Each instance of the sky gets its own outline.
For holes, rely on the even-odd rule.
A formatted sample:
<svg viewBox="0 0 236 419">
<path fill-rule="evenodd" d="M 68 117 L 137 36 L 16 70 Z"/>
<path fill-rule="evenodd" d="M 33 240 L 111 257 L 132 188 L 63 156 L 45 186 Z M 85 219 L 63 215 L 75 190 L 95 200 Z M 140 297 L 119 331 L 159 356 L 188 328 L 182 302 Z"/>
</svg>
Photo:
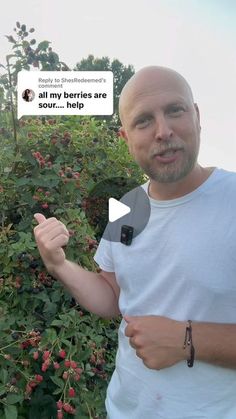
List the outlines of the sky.
<svg viewBox="0 0 236 419">
<path fill-rule="evenodd" d="M 111 59 L 117 58 L 125 65 L 132 64 L 136 70 L 149 65 L 160 65 L 170 67 L 181 73 L 191 85 L 195 100 L 199 106 L 201 118 L 201 146 L 198 162 L 204 166 L 215 166 L 236 172 L 236 131 L 235 127 L 236 115 L 236 50 L 235 46 L 236 34 L 236 0 L 85 0 L 20 0 L 10 0 L 2 5 L 0 19 L 0 63 L 5 63 L 5 55 L 10 53 L 9 44 L 4 35 L 12 35 L 16 21 L 36 29 L 34 35 L 37 41 L 49 40 L 54 51 L 58 53 L 61 60 L 66 62 L 71 67 L 91 53 L 96 57 L 107 56 Z"/>
</svg>

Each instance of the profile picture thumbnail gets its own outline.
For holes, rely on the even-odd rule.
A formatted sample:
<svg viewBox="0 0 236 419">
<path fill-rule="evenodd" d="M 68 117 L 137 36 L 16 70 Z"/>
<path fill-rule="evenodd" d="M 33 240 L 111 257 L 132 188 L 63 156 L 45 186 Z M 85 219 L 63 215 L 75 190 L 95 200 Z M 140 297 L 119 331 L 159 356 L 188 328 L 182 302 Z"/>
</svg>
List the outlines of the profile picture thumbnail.
<svg viewBox="0 0 236 419">
<path fill-rule="evenodd" d="M 25 89 L 22 94 L 22 98 L 27 102 L 29 102 L 33 101 L 34 97 L 35 99 L 35 94 L 33 90 L 29 89 Z"/>
</svg>

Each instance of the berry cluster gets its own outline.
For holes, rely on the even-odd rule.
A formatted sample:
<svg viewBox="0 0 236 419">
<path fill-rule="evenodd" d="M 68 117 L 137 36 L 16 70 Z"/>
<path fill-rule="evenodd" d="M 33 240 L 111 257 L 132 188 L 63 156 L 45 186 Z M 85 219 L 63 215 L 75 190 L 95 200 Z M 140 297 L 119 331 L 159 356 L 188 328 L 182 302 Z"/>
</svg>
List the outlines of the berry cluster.
<svg viewBox="0 0 236 419">
<path fill-rule="evenodd" d="M 75 414 L 75 407 L 67 401 L 76 397 L 76 393 L 75 389 L 71 384 L 72 381 L 76 382 L 80 380 L 81 374 L 83 370 L 78 367 L 78 363 L 72 359 L 68 359 L 66 351 L 62 348 L 58 353 L 58 357 L 62 361 L 55 361 L 52 352 L 48 350 L 44 350 L 42 354 L 42 360 L 43 362 L 41 368 L 42 372 L 46 372 L 51 365 L 55 370 L 59 370 L 61 368 L 62 377 L 65 382 L 63 392 L 64 402 L 60 399 L 57 403 L 57 407 L 58 409 L 57 414 L 57 418 L 63 418 L 64 412 L 71 414 Z M 38 359 L 39 355 L 39 351 L 35 351 L 33 355 L 34 359 Z"/>
<path fill-rule="evenodd" d="M 87 242 L 87 247 L 86 251 L 90 251 L 97 248 L 98 244 L 97 240 L 93 239 L 90 237 L 86 236 L 85 238 L 86 244 Z"/>
<path fill-rule="evenodd" d="M 80 174 L 78 171 L 74 171 L 69 165 L 68 167 L 62 168 L 58 173 L 58 174 L 62 179 L 63 177 L 63 183 L 65 184 L 71 181 L 77 180 L 76 181 L 76 186 L 79 187 L 80 187 L 80 181 L 79 183 Z"/>
<path fill-rule="evenodd" d="M 61 144 L 65 146 L 69 145 L 71 140 L 71 136 L 70 132 L 66 131 L 64 132 L 62 138 L 61 136 L 56 130 L 51 136 L 51 142 L 54 146 L 55 145 Z M 51 125 L 53 125 L 53 123 L 52 123 L 47 122 Z M 51 121 L 53 121 L 52 119 Z"/>
<path fill-rule="evenodd" d="M 30 379 L 26 385 L 25 391 L 25 395 L 28 396 L 32 393 L 33 389 L 43 381 L 43 379 L 42 375 L 38 374 L 37 374 L 31 379 Z"/>
<path fill-rule="evenodd" d="M 27 339 L 20 343 L 20 347 L 23 349 L 27 349 L 30 346 L 34 347 L 38 347 L 39 344 L 41 339 L 41 336 L 39 331 L 38 331 L 33 330 L 29 332 L 27 336 Z M 14 333 L 13 331 L 12 337 L 14 338 Z"/>
<path fill-rule="evenodd" d="M 36 201 L 40 202 L 43 209 L 46 209 L 50 206 L 48 205 L 52 200 L 52 199 L 49 191 L 45 191 L 41 188 L 38 188 L 33 196 L 33 199 Z"/>
<path fill-rule="evenodd" d="M 90 369 L 92 370 L 92 371 L 103 379 L 106 380 L 107 378 L 107 373 L 103 370 L 105 362 L 104 355 L 106 351 L 105 348 L 97 349 L 95 343 L 91 342 L 90 345 L 91 348 L 93 348 L 93 353 L 90 357 L 90 360 L 91 364 L 96 365 Z"/>
<path fill-rule="evenodd" d="M 33 157 L 35 158 L 41 168 L 44 168 L 46 165 L 49 169 L 50 168 L 52 167 L 52 163 L 50 159 L 51 157 L 50 155 L 46 155 L 45 158 L 42 155 L 39 151 L 35 152 L 32 152 Z"/>
<path fill-rule="evenodd" d="M 47 273 L 44 271 L 42 271 L 38 273 L 38 281 L 45 286 L 50 287 L 51 287 L 54 281 L 53 277 L 52 277 Z"/>
<path fill-rule="evenodd" d="M 62 419 L 63 417 L 63 409 L 64 411 L 65 412 L 74 415 L 76 412 L 74 407 L 69 403 L 63 403 L 62 400 L 59 400 L 57 403 L 57 419 Z M 72 387 L 71 390 L 73 390 Z"/>
</svg>

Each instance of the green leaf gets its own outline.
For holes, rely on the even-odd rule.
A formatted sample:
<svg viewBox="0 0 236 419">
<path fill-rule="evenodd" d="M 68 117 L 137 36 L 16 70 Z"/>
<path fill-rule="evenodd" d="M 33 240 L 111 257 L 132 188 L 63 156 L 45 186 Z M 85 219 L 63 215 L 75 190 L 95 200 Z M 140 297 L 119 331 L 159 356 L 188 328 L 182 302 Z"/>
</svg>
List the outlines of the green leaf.
<svg viewBox="0 0 236 419">
<path fill-rule="evenodd" d="M 25 398 L 22 395 L 18 394 L 16 394 L 8 393 L 6 400 L 7 404 L 10 405 L 14 404 L 23 400 Z"/>
<path fill-rule="evenodd" d="M 4 384 L 8 383 L 7 382 L 8 376 L 7 370 L 3 369 L 1 369 L 0 372 L 0 381 Z"/>
<path fill-rule="evenodd" d="M 63 321 L 59 320 L 55 320 L 50 324 L 53 326 L 61 326 L 65 323 Z"/>
<path fill-rule="evenodd" d="M 62 391 L 62 389 L 61 388 L 57 388 L 53 393 L 53 395 L 56 395 L 61 393 Z"/>
<path fill-rule="evenodd" d="M 31 185 L 32 183 L 32 179 L 28 178 L 20 178 L 16 180 L 16 186 Z"/>
<path fill-rule="evenodd" d="M 7 419 L 17 419 L 18 413 L 17 415 L 17 410 L 16 406 L 10 405 L 8 405 L 4 407 L 5 417 Z"/>
<path fill-rule="evenodd" d="M 59 389 L 63 389 L 65 384 L 65 382 L 60 378 L 56 376 L 50 376 L 51 380 L 59 387 L 61 388 Z"/>
<path fill-rule="evenodd" d="M 46 335 L 49 341 L 49 342 L 53 342 L 55 341 L 57 337 L 57 334 L 55 330 L 56 329 L 50 328 L 45 331 L 45 335 Z"/>
<path fill-rule="evenodd" d="M 0 396 L 1 396 L 6 393 L 5 387 L 1 387 L 3 388 L 0 388 Z"/>
</svg>

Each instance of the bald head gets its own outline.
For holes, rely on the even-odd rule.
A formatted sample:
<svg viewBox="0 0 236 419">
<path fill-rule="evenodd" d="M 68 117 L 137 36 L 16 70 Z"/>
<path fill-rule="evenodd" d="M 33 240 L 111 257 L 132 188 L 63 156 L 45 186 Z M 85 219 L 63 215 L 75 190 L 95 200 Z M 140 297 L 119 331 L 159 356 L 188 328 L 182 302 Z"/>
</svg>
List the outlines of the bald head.
<svg viewBox="0 0 236 419">
<path fill-rule="evenodd" d="M 126 111 L 130 109 L 136 98 L 140 98 L 144 94 L 152 94 L 152 92 L 158 88 L 160 88 L 160 93 L 163 91 L 170 91 L 174 89 L 180 91 L 193 105 L 193 95 L 191 89 L 189 85 L 182 75 L 175 71 L 171 69 L 166 67 L 156 66 L 150 66 L 144 68 L 140 70 L 131 77 L 124 87 L 121 93 L 119 103 L 119 115 L 123 126 L 125 123 L 125 119 Z"/>
</svg>

